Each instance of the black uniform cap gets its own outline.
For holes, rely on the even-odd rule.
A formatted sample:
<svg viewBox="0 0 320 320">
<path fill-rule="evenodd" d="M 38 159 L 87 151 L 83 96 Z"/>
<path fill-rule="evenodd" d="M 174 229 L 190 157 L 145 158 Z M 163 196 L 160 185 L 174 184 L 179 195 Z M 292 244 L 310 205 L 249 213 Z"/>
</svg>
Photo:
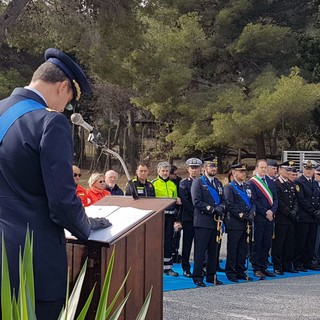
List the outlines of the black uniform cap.
<svg viewBox="0 0 320 320">
<path fill-rule="evenodd" d="M 83 71 L 77 63 L 73 61 L 70 57 L 63 52 L 58 49 L 54 48 L 50 48 L 45 51 L 45 60 L 50 62 L 54 64 L 62 70 L 71 82 L 73 88 L 75 100 L 78 101 L 82 93 L 87 94 L 91 94 L 92 92 L 89 82 L 86 76 Z"/>
<path fill-rule="evenodd" d="M 279 167 L 285 169 L 287 171 L 292 171 L 293 169 L 294 161 L 290 160 L 289 160 L 287 161 L 286 161 L 282 163 L 279 164 Z"/>
<path fill-rule="evenodd" d="M 278 167 L 278 164 L 276 160 L 270 159 L 272 160 L 267 160 L 267 165 L 270 167 Z"/>
<path fill-rule="evenodd" d="M 246 171 L 247 169 L 245 164 L 238 163 L 234 165 L 232 165 L 231 164 L 230 169 L 238 171 Z"/>
</svg>

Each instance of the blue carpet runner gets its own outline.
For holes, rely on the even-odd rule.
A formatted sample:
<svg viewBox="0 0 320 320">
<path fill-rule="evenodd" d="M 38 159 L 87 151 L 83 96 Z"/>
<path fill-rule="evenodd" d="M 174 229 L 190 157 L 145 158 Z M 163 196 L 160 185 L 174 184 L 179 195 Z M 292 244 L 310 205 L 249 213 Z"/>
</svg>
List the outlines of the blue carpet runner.
<svg viewBox="0 0 320 320">
<path fill-rule="evenodd" d="M 187 289 L 198 288 L 194 284 L 192 278 L 187 278 L 183 276 L 183 272 L 180 264 L 174 264 L 173 270 L 179 273 L 179 277 L 174 277 L 166 275 L 163 275 L 163 291 L 170 291 Z M 296 274 L 288 273 L 287 272 L 283 275 L 278 275 L 275 277 L 266 277 L 265 280 L 261 280 L 253 275 L 252 268 L 249 268 L 249 277 L 253 277 L 253 282 L 260 281 L 266 281 L 297 277 L 315 275 L 319 275 L 320 271 L 307 270 L 309 272 L 300 272 Z M 237 283 L 229 281 L 224 272 L 217 272 L 217 278 L 222 281 L 224 285 L 237 284 Z M 221 269 L 225 267 L 225 259 L 220 265 Z M 243 280 L 239 280 L 238 284 L 239 283 L 245 283 L 248 281 Z M 212 286 L 214 284 L 206 283 L 204 277 L 204 281 L 207 286 Z M 193 262 L 191 262 L 191 273 L 193 268 Z M 267 270 L 273 272 L 272 266 Z"/>
</svg>

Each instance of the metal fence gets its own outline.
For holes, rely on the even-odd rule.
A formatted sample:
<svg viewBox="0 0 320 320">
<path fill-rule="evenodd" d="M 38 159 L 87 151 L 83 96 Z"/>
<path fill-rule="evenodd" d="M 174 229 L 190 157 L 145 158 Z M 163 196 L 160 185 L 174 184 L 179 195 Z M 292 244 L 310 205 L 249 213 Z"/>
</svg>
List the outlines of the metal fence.
<svg viewBox="0 0 320 320">
<path fill-rule="evenodd" d="M 302 169 L 302 167 L 301 162 L 304 160 L 314 160 L 319 162 L 320 164 L 320 151 L 283 151 L 283 161 L 287 161 L 290 160 L 294 161 L 294 167 L 295 167 L 300 170 Z"/>
</svg>

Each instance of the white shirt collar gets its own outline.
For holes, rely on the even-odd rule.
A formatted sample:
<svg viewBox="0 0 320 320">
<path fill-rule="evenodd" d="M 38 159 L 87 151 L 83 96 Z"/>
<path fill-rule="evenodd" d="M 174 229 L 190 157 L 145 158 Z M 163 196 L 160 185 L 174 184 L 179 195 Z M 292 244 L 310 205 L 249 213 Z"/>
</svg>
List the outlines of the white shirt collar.
<svg viewBox="0 0 320 320">
<path fill-rule="evenodd" d="M 46 100 L 42 94 L 36 89 L 30 86 L 25 86 L 24 88 L 28 90 L 32 91 L 42 98 L 43 100 L 46 104 L 47 105 L 48 105 Z"/>
</svg>

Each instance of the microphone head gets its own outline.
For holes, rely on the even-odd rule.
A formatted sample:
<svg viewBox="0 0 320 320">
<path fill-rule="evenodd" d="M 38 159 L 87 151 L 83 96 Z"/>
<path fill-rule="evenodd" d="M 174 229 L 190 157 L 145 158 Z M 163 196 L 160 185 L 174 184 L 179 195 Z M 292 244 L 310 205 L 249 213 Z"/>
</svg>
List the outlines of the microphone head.
<svg viewBox="0 0 320 320">
<path fill-rule="evenodd" d="M 82 118 L 81 114 L 77 113 L 75 113 L 71 115 L 70 119 L 73 124 L 77 125 L 81 125 L 83 121 L 83 116 Z"/>
</svg>

